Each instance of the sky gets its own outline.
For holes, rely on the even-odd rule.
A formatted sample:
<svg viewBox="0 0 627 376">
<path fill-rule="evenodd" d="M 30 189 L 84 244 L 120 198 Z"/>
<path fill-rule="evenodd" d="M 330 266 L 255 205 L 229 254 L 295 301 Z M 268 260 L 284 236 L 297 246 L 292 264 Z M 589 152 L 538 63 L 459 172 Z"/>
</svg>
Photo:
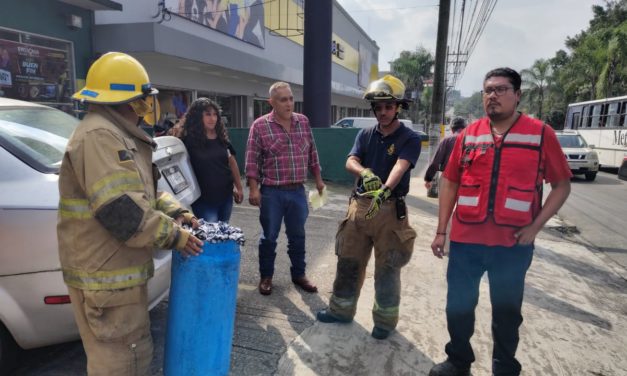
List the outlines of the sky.
<svg viewBox="0 0 627 376">
<path fill-rule="evenodd" d="M 603 0 L 498 0 L 493 12 L 470 58 L 462 76 L 457 82 L 456 89 L 461 91 L 463 96 L 468 96 L 481 89 L 483 77 L 490 69 L 503 66 L 508 66 L 518 71 L 531 67 L 534 61 L 541 58 L 552 58 L 559 49 L 566 49 L 565 40 L 588 28 L 592 15 L 592 5 L 604 5 Z M 389 70 L 389 62 L 397 58 L 402 50 L 414 51 L 418 46 L 423 46 L 435 56 L 439 0 L 337 0 L 342 6 L 379 47 L 379 71 Z M 454 3 L 461 4 L 461 0 L 451 0 L 451 17 Z M 478 2 L 469 0 L 466 4 Z"/>
</svg>

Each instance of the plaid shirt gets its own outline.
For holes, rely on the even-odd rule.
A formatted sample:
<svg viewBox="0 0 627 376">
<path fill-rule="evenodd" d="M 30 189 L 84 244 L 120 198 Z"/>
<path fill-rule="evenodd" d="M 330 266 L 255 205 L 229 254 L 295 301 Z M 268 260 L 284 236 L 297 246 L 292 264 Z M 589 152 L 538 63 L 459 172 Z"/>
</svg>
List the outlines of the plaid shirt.
<svg viewBox="0 0 627 376">
<path fill-rule="evenodd" d="M 307 177 L 307 169 L 315 174 L 321 170 L 317 150 L 307 117 L 301 114 L 293 113 L 289 133 L 276 121 L 274 111 L 255 120 L 250 128 L 246 151 L 246 162 L 245 169 L 247 178 L 256 179 L 260 184 L 274 186 L 300 183 L 304 183 Z"/>
</svg>

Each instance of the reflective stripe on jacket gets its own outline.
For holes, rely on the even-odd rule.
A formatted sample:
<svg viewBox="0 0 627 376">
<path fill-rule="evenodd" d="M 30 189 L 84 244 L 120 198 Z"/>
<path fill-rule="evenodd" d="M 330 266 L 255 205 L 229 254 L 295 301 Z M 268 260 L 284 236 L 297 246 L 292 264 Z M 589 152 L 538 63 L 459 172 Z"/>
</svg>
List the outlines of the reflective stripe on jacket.
<svg viewBox="0 0 627 376">
<path fill-rule="evenodd" d="M 170 195 L 157 195 L 153 175 L 152 157 L 153 141 L 143 131 L 107 106 L 90 105 L 90 111 L 74 132 L 68 143 L 59 173 L 59 187 L 60 197 L 57 228 L 61 266 L 66 284 L 76 288 L 88 290 L 113 290 L 144 284 L 154 273 L 152 254 L 154 248 L 171 248 L 177 241 L 180 229 L 171 218 L 184 210 Z"/>
<path fill-rule="evenodd" d="M 544 123 L 521 114 L 515 124 L 504 134 L 501 144 L 496 148 L 491 131 L 489 119 L 484 117 L 464 130 L 460 166 L 462 170 L 457 196 L 456 216 L 459 221 L 465 223 L 481 223 L 487 220 L 488 216 L 492 215 L 495 223 L 499 225 L 522 227 L 531 223 L 540 209 L 543 172 L 541 168 L 542 155 L 541 151 L 544 129 Z"/>
</svg>

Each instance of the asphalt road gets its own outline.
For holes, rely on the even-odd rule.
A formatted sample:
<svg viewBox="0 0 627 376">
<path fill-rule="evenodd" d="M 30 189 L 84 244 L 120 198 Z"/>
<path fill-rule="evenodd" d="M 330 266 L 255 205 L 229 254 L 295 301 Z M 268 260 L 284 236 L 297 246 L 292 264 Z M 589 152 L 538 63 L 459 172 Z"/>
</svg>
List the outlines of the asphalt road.
<svg viewBox="0 0 627 376">
<path fill-rule="evenodd" d="M 559 212 L 560 217 L 575 226 L 581 238 L 598 250 L 607 258 L 617 264 L 618 269 L 627 270 L 627 181 L 619 180 L 616 174 L 604 172 L 599 172 L 595 181 L 591 182 L 585 181 L 582 175 L 573 178 L 571 186 L 571 193 L 566 203 Z"/>
</svg>

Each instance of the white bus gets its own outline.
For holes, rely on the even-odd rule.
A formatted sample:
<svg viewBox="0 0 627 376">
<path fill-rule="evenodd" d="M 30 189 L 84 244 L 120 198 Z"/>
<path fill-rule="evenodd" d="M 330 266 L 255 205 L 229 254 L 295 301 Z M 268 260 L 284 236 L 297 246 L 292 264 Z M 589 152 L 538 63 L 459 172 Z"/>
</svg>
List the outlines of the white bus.
<svg viewBox="0 0 627 376">
<path fill-rule="evenodd" d="M 577 130 L 584 139 L 588 145 L 593 145 L 599 156 L 599 162 L 602 167 L 619 168 L 627 154 L 627 96 L 617 97 L 569 104 L 567 111 L 564 129 L 570 129 Z"/>
</svg>

